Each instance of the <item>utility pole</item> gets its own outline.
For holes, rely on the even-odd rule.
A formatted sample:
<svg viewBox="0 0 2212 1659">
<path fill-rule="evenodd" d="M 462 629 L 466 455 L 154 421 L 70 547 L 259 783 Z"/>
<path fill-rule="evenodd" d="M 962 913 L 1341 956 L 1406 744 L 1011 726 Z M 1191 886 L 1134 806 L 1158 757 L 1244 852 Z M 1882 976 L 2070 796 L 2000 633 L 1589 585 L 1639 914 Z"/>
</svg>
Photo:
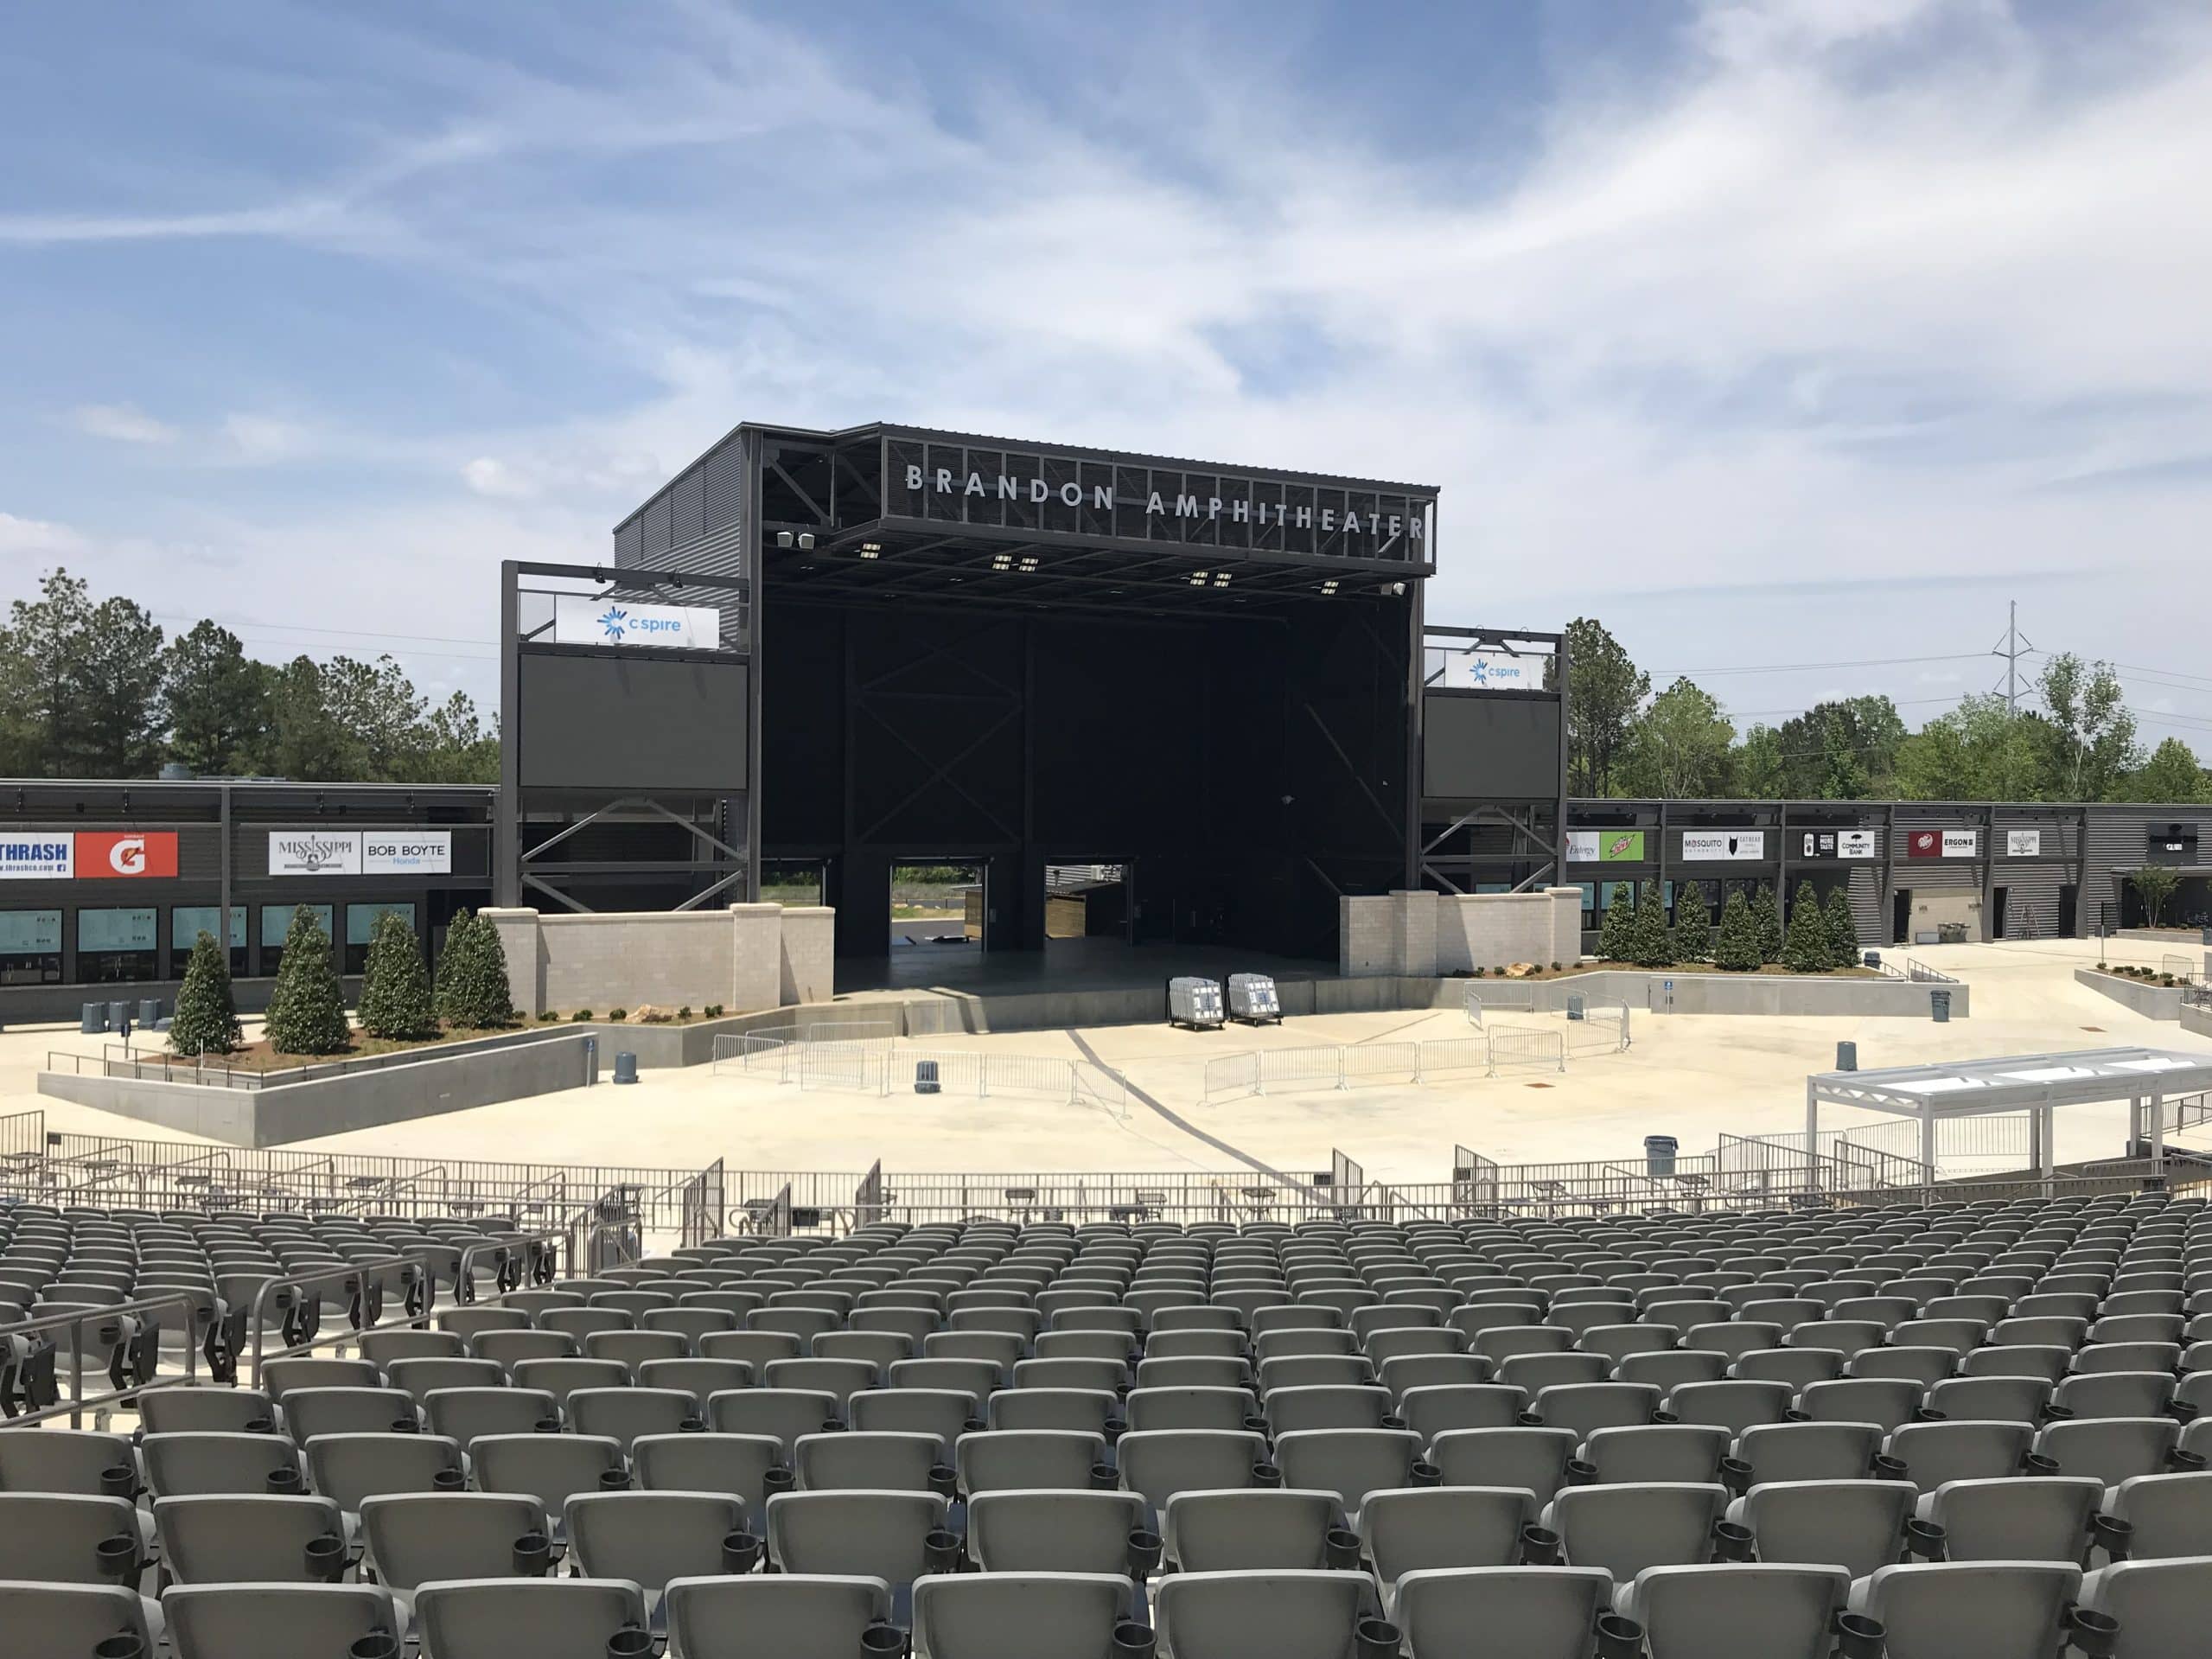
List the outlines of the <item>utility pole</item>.
<svg viewBox="0 0 2212 1659">
<path fill-rule="evenodd" d="M 2008 627 L 2006 635 L 1992 653 L 2006 659 L 2005 694 L 2009 716 L 2018 716 L 2018 667 L 2020 658 L 2034 650 L 2032 643 L 2019 635 L 2017 626 L 2017 600 L 2008 603 Z"/>
</svg>

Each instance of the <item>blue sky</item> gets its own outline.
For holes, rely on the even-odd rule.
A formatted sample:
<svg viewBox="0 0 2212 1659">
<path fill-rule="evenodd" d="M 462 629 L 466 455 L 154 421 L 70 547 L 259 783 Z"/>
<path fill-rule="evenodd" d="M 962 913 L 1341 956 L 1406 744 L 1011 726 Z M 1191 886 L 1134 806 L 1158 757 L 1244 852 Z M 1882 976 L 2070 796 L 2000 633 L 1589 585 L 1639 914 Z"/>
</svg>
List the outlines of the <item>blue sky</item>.
<svg viewBox="0 0 2212 1659">
<path fill-rule="evenodd" d="M 1915 722 L 1992 684 L 2008 597 L 2036 645 L 2120 660 L 2148 737 L 2180 734 L 2212 755 L 2212 16 L 2199 3 L 1856 0 L 1168 5 L 257 4 L 20 10 L 0 67 L 0 599 L 61 560 L 170 618 L 221 617 L 261 654 L 392 649 L 425 684 L 488 694 L 497 561 L 603 557 L 609 526 L 663 477 L 742 418 L 832 426 L 881 418 L 1442 485 L 1435 620 L 1544 627 L 1595 613 L 1654 672 L 1696 671 L 1746 724 L 1835 694 L 1889 692 Z"/>
</svg>

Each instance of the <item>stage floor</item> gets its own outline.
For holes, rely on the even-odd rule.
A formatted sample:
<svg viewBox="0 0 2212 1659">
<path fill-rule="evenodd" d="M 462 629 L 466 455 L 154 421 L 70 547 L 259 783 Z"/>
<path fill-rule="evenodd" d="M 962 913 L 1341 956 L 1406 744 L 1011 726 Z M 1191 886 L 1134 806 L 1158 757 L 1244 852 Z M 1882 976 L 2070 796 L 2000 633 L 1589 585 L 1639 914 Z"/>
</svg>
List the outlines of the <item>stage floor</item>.
<svg viewBox="0 0 2212 1659">
<path fill-rule="evenodd" d="M 1197 975 L 1224 981 L 1231 973 L 1261 973 L 1285 981 L 1335 979 L 1337 966 L 1334 961 L 1277 956 L 1227 947 L 1170 944 L 1131 946 L 1116 939 L 1055 940 L 1045 950 L 984 953 L 974 945 L 910 946 L 883 959 L 838 958 L 834 967 L 838 997 L 870 992 L 938 992 L 955 995 L 1001 995 L 1042 992 L 1121 991 L 1161 987 L 1170 976 Z"/>
</svg>

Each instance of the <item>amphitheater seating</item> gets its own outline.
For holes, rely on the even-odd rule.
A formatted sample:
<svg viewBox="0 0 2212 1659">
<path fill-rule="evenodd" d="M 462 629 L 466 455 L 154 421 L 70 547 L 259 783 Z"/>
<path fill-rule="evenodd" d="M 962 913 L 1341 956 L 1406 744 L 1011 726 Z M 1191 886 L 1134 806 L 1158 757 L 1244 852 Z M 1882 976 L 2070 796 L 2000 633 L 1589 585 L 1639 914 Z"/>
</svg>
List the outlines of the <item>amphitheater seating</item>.
<svg viewBox="0 0 2212 1659">
<path fill-rule="evenodd" d="M 419 1647 L 429 1657 L 673 1652 L 683 1659 L 911 1651 L 936 1659 L 1117 1653 L 1150 1639 L 1170 1659 L 1468 1654 L 1468 1632 L 1531 1659 L 1871 1652 L 1872 1619 L 1890 1658 L 2183 1653 L 2212 1621 L 2212 1209 L 2151 1195 L 1821 1210 L 1253 1224 L 876 1224 L 836 1239 L 724 1238 L 590 1278 L 557 1279 L 505 1223 L 0 1207 L 0 1322 L 187 1289 L 205 1294 L 188 1327 L 125 1315 L 97 1323 L 100 1385 L 144 1377 L 137 1433 L 0 1426 L 0 1625 L 63 1655 L 120 1638 L 188 1657 Z M 331 1285 L 271 1305 L 287 1341 L 321 1346 L 236 1376 L 245 1323 L 271 1278 L 328 1268 Z M 10 1415 L 54 1402 L 55 1355 L 0 1326 Z M 471 1244 L 470 1302 L 368 1331 L 380 1298 L 454 1286 Z M 186 1340 L 219 1362 L 198 1387 L 169 1381 Z"/>
</svg>

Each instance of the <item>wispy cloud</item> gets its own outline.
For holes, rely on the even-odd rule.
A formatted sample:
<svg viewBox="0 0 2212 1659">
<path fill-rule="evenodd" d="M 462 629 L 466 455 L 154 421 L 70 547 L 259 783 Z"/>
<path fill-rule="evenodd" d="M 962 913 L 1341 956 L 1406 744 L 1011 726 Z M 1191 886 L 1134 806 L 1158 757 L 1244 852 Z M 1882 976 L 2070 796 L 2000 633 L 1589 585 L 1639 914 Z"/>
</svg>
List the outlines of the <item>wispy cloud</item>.
<svg viewBox="0 0 2212 1659">
<path fill-rule="evenodd" d="M 178 436 L 176 429 L 146 414 L 133 404 L 82 405 L 72 412 L 71 419 L 77 429 L 92 437 L 137 444 L 170 444 Z"/>
</svg>

